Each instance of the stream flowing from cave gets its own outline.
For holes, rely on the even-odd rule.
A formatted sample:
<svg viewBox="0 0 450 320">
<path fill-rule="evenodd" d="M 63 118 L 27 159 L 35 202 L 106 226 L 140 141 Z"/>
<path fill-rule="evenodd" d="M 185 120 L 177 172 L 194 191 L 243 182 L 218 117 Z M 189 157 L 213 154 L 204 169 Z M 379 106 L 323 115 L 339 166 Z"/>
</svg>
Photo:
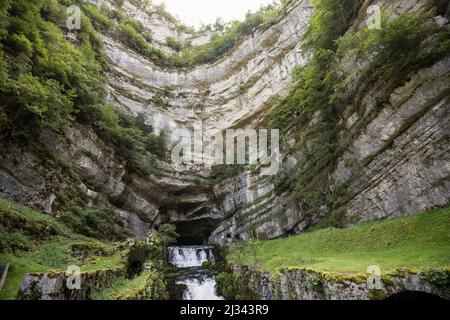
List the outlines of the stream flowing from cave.
<svg viewBox="0 0 450 320">
<path fill-rule="evenodd" d="M 217 260 L 214 246 L 203 245 L 199 246 L 172 246 L 168 248 L 168 259 L 170 263 L 182 271 L 180 276 L 175 283 L 184 287 L 182 299 L 185 300 L 223 300 L 223 297 L 219 296 L 217 292 L 217 284 L 213 274 L 208 270 L 202 268 L 202 264 L 208 261 L 214 264 Z"/>
</svg>

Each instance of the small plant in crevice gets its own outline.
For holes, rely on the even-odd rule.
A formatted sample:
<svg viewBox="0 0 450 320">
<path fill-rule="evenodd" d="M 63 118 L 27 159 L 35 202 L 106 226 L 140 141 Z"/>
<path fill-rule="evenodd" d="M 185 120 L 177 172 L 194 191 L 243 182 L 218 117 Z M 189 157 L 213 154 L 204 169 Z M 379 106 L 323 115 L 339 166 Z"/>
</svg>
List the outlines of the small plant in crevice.
<svg viewBox="0 0 450 320">
<path fill-rule="evenodd" d="M 319 274 L 311 272 L 308 272 L 306 276 L 306 280 L 308 284 L 317 289 L 318 288 L 322 288 L 324 284 L 324 279 Z"/>
<path fill-rule="evenodd" d="M 427 269 L 429 270 L 424 270 L 420 273 L 422 278 L 437 286 L 446 288 L 450 288 L 450 270 L 445 270 Z"/>
</svg>

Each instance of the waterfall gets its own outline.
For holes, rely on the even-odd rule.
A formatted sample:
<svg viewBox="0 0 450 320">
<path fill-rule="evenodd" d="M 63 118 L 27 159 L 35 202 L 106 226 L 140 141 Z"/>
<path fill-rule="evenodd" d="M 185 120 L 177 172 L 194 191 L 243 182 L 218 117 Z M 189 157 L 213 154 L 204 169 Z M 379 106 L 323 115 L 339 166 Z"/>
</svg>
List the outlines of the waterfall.
<svg viewBox="0 0 450 320">
<path fill-rule="evenodd" d="M 201 267 L 204 262 L 208 261 L 214 263 L 216 262 L 215 257 L 214 250 L 214 246 L 174 246 L 168 248 L 168 258 L 170 263 L 179 268 Z"/>
<path fill-rule="evenodd" d="M 216 258 L 214 250 L 214 246 L 208 246 L 173 246 L 168 248 L 168 261 L 173 265 L 182 270 L 182 275 L 177 279 L 176 284 L 184 285 L 183 300 L 223 300 L 223 298 L 217 294 L 217 284 L 213 275 L 210 271 L 206 270 L 201 267 L 204 262 L 208 261 L 212 263 L 216 263 Z"/>
<path fill-rule="evenodd" d="M 217 284 L 213 276 L 199 273 L 199 274 L 193 276 L 185 279 L 180 280 L 176 283 L 186 286 L 186 288 L 183 294 L 183 300 L 222 300 L 224 299 L 217 294 Z"/>
</svg>

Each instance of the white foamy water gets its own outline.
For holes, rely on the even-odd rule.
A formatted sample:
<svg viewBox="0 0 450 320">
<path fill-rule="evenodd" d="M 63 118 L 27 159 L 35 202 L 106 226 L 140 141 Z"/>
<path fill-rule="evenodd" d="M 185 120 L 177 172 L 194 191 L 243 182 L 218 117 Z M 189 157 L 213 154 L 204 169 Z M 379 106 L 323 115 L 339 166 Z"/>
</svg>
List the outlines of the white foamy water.
<svg viewBox="0 0 450 320">
<path fill-rule="evenodd" d="M 216 283 L 214 277 L 210 277 L 206 277 L 196 278 L 189 278 L 176 283 L 186 285 L 187 289 L 183 292 L 183 300 L 225 300 L 217 294 Z"/>
<path fill-rule="evenodd" d="M 214 277 L 207 271 L 201 269 L 202 264 L 207 261 L 214 263 L 216 262 L 216 258 L 214 250 L 214 246 L 174 246 L 168 248 L 168 261 L 178 268 L 185 269 L 184 274 L 177 283 L 185 286 L 186 287 L 183 293 L 183 300 L 225 300 L 217 294 L 217 284 Z"/>
<path fill-rule="evenodd" d="M 214 246 L 174 246 L 168 248 L 168 258 L 170 263 L 179 268 L 201 267 L 204 262 L 209 261 L 215 264 Z"/>
</svg>

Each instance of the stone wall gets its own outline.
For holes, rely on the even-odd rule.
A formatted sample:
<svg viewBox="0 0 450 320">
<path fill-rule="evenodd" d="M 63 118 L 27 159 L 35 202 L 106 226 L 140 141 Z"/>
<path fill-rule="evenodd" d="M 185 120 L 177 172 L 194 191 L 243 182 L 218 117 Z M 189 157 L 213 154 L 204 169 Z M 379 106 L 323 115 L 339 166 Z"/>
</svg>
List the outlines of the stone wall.
<svg viewBox="0 0 450 320">
<path fill-rule="evenodd" d="M 383 300 L 405 292 L 421 292 L 445 299 L 450 299 L 450 294 L 447 288 L 430 282 L 422 273 L 403 270 L 399 270 L 397 274 L 388 277 L 384 276 L 369 283 L 366 275 L 360 274 L 333 275 L 320 273 L 309 270 L 282 270 L 277 276 L 267 272 L 257 272 L 235 267 L 234 272 L 239 275 L 235 283 L 235 291 L 247 292 L 257 299 L 264 300 Z"/>
<path fill-rule="evenodd" d="M 69 289 L 67 285 L 68 277 L 64 272 L 60 273 L 56 272 L 38 273 L 26 274 L 23 279 L 18 294 L 18 298 L 22 300 L 88 300 L 93 293 L 100 290 L 108 287 L 118 278 L 125 275 L 124 269 L 109 269 L 107 270 L 99 270 L 91 272 L 84 272 L 80 274 L 81 280 L 80 284 L 80 289 Z"/>
</svg>

